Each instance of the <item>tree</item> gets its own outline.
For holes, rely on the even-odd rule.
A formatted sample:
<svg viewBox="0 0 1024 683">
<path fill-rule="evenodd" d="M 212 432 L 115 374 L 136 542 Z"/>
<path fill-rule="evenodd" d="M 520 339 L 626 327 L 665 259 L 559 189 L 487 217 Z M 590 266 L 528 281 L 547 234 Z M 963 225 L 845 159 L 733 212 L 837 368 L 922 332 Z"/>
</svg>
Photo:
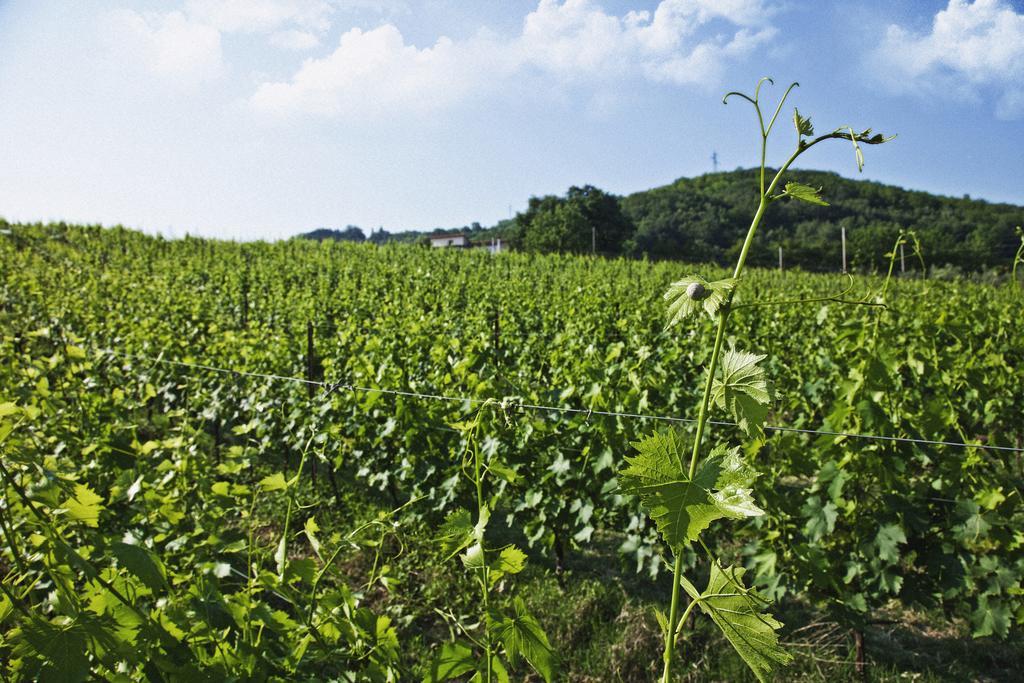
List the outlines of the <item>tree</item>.
<svg viewBox="0 0 1024 683">
<path fill-rule="evenodd" d="M 349 225 L 343 230 L 324 228 L 320 228 L 300 236 L 309 239 L 313 239 L 318 241 L 329 240 L 342 241 L 363 242 L 366 238 L 361 228 L 353 225 Z"/>
<path fill-rule="evenodd" d="M 376 230 L 372 230 L 369 239 L 370 242 L 378 245 L 383 244 L 388 241 L 392 234 L 382 227 Z"/>
<path fill-rule="evenodd" d="M 618 198 L 588 184 L 583 187 L 571 187 L 564 198 L 555 196 L 534 197 L 530 199 L 527 211 L 516 215 L 517 239 L 526 251 L 551 252 L 588 253 L 596 248 L 596 252 L 607 255 L 617 255 L 622 253 L 626 242 L 631 238 L 635 230 L 633 224 L 622 212 Z"/>
</svg>

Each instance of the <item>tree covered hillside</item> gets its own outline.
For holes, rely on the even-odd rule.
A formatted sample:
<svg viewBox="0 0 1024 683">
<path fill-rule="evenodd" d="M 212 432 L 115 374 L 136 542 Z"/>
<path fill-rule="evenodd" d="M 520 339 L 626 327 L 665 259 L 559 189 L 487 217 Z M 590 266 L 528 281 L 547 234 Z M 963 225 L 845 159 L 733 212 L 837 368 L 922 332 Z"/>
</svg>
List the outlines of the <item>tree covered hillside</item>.
<svg viewBox="0 0 1024 683">
<path fill-rule="evenodd" d="M 1013 227 L 1024 222 L 1024 207 L 962 198 L 950 198 L 868 181 L 847 179 L 830 172 L 800 170 L 793 173 L 795 180 L 820 188 L 829 207 L 785 200 L 774 204 L 766 216 L 761 239 L 755 244 L 750 261 L 758 265 L 776 264 L 778 247 L 783 247 L 785 264 L 812 270 L 832 270 L 840 261 L 840 229 L 846 226 L 851 267 L 861 271 L 881 267 L 883 256 L 895 240 L 900 229 L 916 230 L 929 265 L 951 264 L 970 270 L 1011 265 L 1019 241 Z M 633 255 L 647 254 L 652 258 L 679 258 L 691 261 L 730 261 L 738 250 L 757 201 L 757 170 L 747 169 L 680 179 L 669 185 L 629 195 L 620 200 L 623 211 L 633 221 L 636 231 L 629 247 Z"/>
<path fill-rule="evenodd" d="M 885 257 L 902 229 L 916 231 L 928 267 L 950 265 L 968 271 L 1009 270 L 1021 241 L 1013 228 L 1024 223 L 1024 207 L 964 198 L 945 197 L 874 182 L 845 178 L 830 172 L 799 170 L 792 173 L 797 181 L 821 189 L 828 206 L 785 200 L 772 204 L 748 261 L 755 266 L 775 266 L 781 245 L 785 266 L 815 271 L 835 271 L 841 264 L 841 227 L 847 228 L 848 265 L 855 271 L 868 272 L 885 268 Z M 596 253 L 611 256 L 725 263 L 735 260 L 757 202 L 758 171 L 743 169 L 676 180 L 672 184 L 620 197 L 588 185 L 570 188 L 563 196 L 532 197 L 526 210 L 489 228 L 476 223 L 460 228 L 437 228 L 432 231 L 373 232 L 364 239 L 376 243 L 395 241 L 428 243 L 430 234 L 460 230 L 477 243 L 499 237 L 518 250 L 541 253 Z M 322 229 L 299 236 L 305 238 L 361 241 L 363 230 L 349 225 L 345 231 Z"/>
</svg>

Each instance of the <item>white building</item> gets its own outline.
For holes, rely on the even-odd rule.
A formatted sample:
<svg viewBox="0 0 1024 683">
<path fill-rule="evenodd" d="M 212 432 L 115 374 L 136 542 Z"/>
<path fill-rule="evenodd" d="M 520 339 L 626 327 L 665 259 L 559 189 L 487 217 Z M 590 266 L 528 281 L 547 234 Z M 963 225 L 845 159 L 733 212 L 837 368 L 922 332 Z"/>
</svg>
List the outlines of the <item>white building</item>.
<svg viewBox="0 0 1024 683">
<path fill-rule="evenodd" d="M 463 233 L 445 233 L 447 234 L 431 235 L 430 238 L 431 247 L 436 248 L 459 247 L 465 248 L 471 246 L 468 237 Z"/>
</svg>

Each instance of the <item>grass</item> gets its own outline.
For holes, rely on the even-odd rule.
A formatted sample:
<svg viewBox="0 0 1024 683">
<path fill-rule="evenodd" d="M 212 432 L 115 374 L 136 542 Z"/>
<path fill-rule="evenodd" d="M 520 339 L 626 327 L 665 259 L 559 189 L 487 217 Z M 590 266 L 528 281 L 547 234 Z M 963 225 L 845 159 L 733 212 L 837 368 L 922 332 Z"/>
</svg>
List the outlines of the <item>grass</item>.
<svg viewBox="0 0 1024 683">
<path fill-rule="evenodd" d="M 538 617 L 561 657 L 560 680 L 582 683 L 635 683 L 657 680 L 662 668 L 663 640 L 653 611 L 670 583 L 667 570 L 655 581 L 637 573 L 615 553 L 621 539 L 615 534 L 604 534 L 586 550 L 569 552 L 564 572 L 557 572 L 553 561 L 534 554 L 526 571 L 515 577 L 515 591 Z M 991 638 L 971 639 L 967 623 L 941 614 L 890 609 L 874 616 L 879 623 L 865 629 L 866 666 L 862 675 L 856 671 L 853 632 L 830 620 L 823 610 L 793 599 L 780 601 L 776 616 L 786 624 L 781 639 L 796 658 L 793 664 L 775 673 L 775 681 L 842 682 L 963 682 L 999 683 L 1019 680 L 1019 664 L 1024 661 L 1024 638 L 1015 632 L 1006 642 Z M 366 591 L 365 599 L 379 609 L 394 609 L 409 678 L 419 678 L 434 649 L 449 638 L 452 625 L 438 611 L 449 612 L 471 624 L 479 612 L 471 577 L 454 562 L 438 556 L 431 526 L 421 522 L 403 522 L 397 537 L 388 542 L 390 574 L 394 581 L 389 592 L 377 587 Z M 685 630 L 676 665 L 679 679 L 688 683 L 756 683 L 756 679 L 714 625 L 700 614 Z M 352 499 L 335 516 L 348 519 L 376 514 L 374 503 Z M 353 583 L 363 581 L 373 555 L 347 557 L 345 567 Z M 540 681 L 523 664 L 513 674 L 513 680 Z M 523 541 L 506 528 L 497 531 L 495 543 Z"/>
</svg>

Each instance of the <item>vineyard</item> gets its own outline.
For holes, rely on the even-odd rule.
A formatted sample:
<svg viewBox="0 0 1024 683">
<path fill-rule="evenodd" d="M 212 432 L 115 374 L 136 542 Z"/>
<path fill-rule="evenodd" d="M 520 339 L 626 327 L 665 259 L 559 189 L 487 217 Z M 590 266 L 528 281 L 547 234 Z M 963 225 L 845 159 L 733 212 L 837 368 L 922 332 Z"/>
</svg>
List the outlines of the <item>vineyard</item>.
<svg viewBox="0 0 1024 683">
<path fill-rule="evenodd" d="M 659 675 L 671 557 L 622 469 L 648 438 L 692 440 L 715 321 L 702 315 L 689 328 L 665 326 L 664 290 L 693 269 L 711 280 L 730 274 L 673 263 L 304 242 L 232 243 L 191 238 L 169 241 L 122 229 L 6 223 L 0 239 L 0 446 L 2 453 L 0 652 L 4 680 L 467 680 L 652 680 Z M 716 579 L 704 549 L 734 567 L 759 600 L 774 602 L 785 625 L 742 606 L 751 622 L 770 623 L 794 661 L 778 675 L 811 680 L 972 677 L 976 660 L 990 679 L 1022 659 L 1024 561 L 1024 331 L 1021 296 L 1016 289 L 912 278 L 857 277 L 757 270 L 747 272 L 724 345 L 762 354 L 772 400 L 761 430 L 712 405 L 708 431 L 715 438 L 745 437 L 741 454 L 763 474 L 750 483 L 752 499 L 768 513 L 711 525 L 679 554 L 681 565 L 697 586 Z M 678 674 L 692 680 L 769 680 L 744 655 L 693 618 L 680 622 Z"/>
</svg>

